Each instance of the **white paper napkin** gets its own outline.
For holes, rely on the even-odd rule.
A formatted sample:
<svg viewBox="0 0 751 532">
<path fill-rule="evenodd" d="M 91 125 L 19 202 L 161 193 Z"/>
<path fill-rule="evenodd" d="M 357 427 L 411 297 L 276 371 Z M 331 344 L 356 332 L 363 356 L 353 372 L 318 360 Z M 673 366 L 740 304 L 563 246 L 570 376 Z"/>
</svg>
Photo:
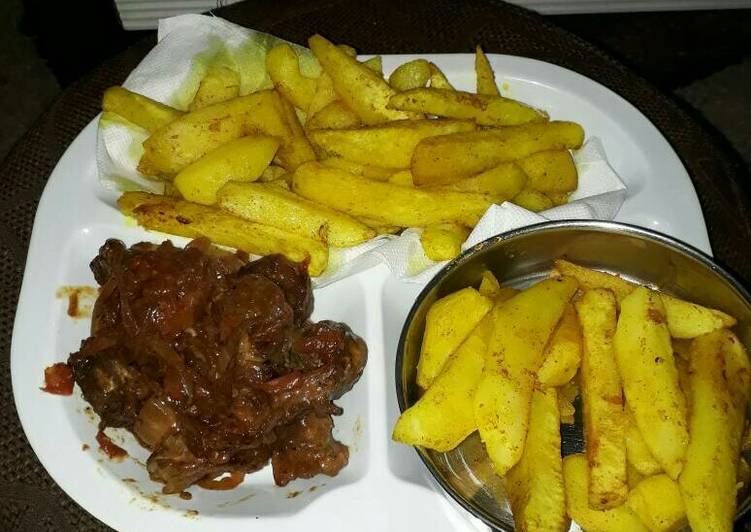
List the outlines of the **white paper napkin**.
<svg viewBox="0 0 751 532">
<path fill-rule="evenodd" d="M 123 85 L 128 89 L 182 109 L 188 105 L 211 60 L 230 61 L 240 74 L 242 94 L 272 86 L 265 69 L 265 51 L 282 40 L 275 37 L 244 28 L 215 17 L 198 15 L 184 15 L 159 21 L 157 45 L 127 78 Z M 574 219 L 614 219 L 625 198 L 626 187 L 609 165 L 601 143 L 598 138 L 590 138 L 582 148 L 574 153 L 574 159 L 579 175 L 579 186 L 571 197 L 571 202 L 536 214 L 509 202 L 490 207 L 463 245 L 464 250 L 492 236 L 520 227 L 549 220 Z M 420 242 L 420 229 L 411 227 L 398 236 L 385 235 L 351 248 L 341 249 L 331 248 L 328 270 L 314 281 L 318 287 L 384 262 L 398 278 L 413 282 L 426 283 L 446 263 L 437 263 L 425 257 Z M 140 174 L 136 169 L 143 150 L 141 145 L 148 135 L 146 131 L 105 113 L 100 119 L 97 142 L 97 159 L 102 197 L 113 203 L 122 190 L 141 189 L 159 193 L 163 191 L 163 184 Z M 301 68 L 306 75 L 316 76 L 319 68 L 308 49 L 295 46 L 301 57 Z"/>
</svg>

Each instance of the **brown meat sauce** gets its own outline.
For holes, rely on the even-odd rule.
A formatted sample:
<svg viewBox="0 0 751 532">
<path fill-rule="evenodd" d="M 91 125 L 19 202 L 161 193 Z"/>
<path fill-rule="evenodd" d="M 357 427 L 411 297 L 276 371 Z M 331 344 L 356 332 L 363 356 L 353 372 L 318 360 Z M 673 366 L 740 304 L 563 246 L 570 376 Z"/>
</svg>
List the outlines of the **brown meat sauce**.
<svg viewBox="0 0 751 532">
<path fill-rule="evenodd" d="M 365 343 L 344 324 L 327 321 L 312 323 L 313 294 L 306 267 L 276 254 L 248 263 L 244 257 L 221 251 L 200 239 L 181 250 L 168 241 L 158 245 L 140 243 L 128 248 L 118 240 L 108 240 L 90 265 L 101 290 L 93 310 L 91 335 L 67 361 L 84 396 L 101 418 L 100 429 L 119 426 L 132 432 L 140 443 L 152 452 L 146 464 L 151 478 L 164 484 L 164 493 L 179 493 L 192 484 L 224 490 L 239 483 L 244 475 L 272 463 L 276 484 L 283 485 L 296 478 L 308 478 L 321 473 L 334 476 L 348 462 L 348 448 L 332 438 L 332 416 L 342 412 L 332 401 L 351 389 L 362 373 L 368 356 Z"/>
</svg>

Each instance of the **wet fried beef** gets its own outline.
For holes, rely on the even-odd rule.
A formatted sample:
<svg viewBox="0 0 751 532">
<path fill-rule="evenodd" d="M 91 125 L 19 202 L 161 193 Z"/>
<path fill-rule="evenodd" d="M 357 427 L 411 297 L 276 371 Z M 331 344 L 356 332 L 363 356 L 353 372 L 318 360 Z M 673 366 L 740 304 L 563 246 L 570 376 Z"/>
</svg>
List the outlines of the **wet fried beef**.
<svg viewBox="0 0 751 532">
<path fill-rule="evenodd" d="M 70 356 L 68 364 L 85 398 L 101 418 L 100 428 L 122 427 L 131 431 L 142 445 L 152 451 L 146 466 L 152 479 L 164 483 L 164 493 L 178 493 L 194 483 L 207 487 L 235 485 L 244 475 L 262 468 L 271 460 L 277 484 L 284 485 L 296 478 L 309 478 L 320 473 L 334 475 L 348 462 L 348 448 L 332 438 L 332 416 L 342 412 L 332 401 L 348 391 L 360 377 L 367 359 L 367 347 L 346 325 L 329 321 L 309 322 L 314 300 L 305 265 L 294 263 L 277 254 L 250 263 L 198 240 L 181 249 L 166 241 L 159 245 L 140 243 L 128 248 L 120 241 L 108 240 L 90 265 L 101 290 L 93 311 L 91 336 L 82 342 L 81 349 Z M 212 480 L 230 472 L 232 477 L 217 481 Z"/>
</svg>

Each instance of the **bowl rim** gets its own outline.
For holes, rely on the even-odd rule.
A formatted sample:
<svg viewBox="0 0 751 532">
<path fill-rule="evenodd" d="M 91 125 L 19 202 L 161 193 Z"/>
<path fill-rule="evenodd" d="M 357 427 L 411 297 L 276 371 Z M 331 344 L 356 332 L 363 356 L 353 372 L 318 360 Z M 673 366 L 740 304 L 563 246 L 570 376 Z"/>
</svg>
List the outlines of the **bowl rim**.
<svg viewBox="0 0 751 532">
<path fill-rule="evenodd" d="M 402 382 L 402 370 L 407 331 L 408 327 L 428 293 L 447 276 L 467 262 L 475 254 L 500 242 L 532 233 L 561 230 L 574 228 L 598 232 L 626 234 L 658 243 L 677 250 L 702 263 L 725 281 L 734 289 L 751 305 L 751 293 L 733 273 L 716 262 L 713 257 L 689 244 L 663 233 L 635 225 L 620 222 L 579 219 L 571 220 L 547 221 L 507 231 L 491 237 L 468 248 L 442 268 L 425 286 L 420 292 L 411 307 L 404 322 L 397 347 L 395 362 L 395 386 L 400 414 L 407 409 Z M 480 519 L 492 529 L 499 526 L 505 530 L 514 531 L 500 524 L 487 512 L 482 508 L 472 506 L 469 501 L 455 491 L 438 472 L 426 455 L 423 449 L 415 446 L 413 448 L 429 471 L 432 477 L 451 498 L 470 514 Z M 749 509 L 743 509 L 736 515 L 735 522 L 746 518 Z"/>
</svg>

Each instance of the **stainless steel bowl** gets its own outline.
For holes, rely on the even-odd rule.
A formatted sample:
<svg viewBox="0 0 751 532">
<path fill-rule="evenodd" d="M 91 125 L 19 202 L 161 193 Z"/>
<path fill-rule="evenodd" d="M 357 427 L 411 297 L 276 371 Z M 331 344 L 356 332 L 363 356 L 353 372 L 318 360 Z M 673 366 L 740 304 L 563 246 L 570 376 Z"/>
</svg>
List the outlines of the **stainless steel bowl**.
<svg viewBox="0 0 751 532">
<path fill-rule="evenodd" d="M 400 338 L 396 360 L 396 384 L 399 408 L 402 412 L 419 398 L 415 375 L 427 310 L 437 299 L 466 286 L 478 286 L 482 272 L 488 268 L 506 286 L 522 287 L 549 274 L 554 259 L 564 258 L 583 265 L 618 274 L 628 279 L 653 286 L 700 304 L 720 309 L 736 317 L 738 321 L 735 331 L 747 347 L 751 347 L 751 295 L 732 275 L 714 262 L 712 258 L 688 245 L 661 234 L 630 225 L 596 221 L 565 221 L 540 224 L 505 233 L 476 245 L 447 265 L 423 290 L 409 313 Z M 443 489 L 464 508 L 493 528 L 513 531 L 513 521 L 501 479 L 496 476 L 476 432 L 453 451 L 444 454 L 417 447 L 417 453 Z M 562 426 L 563 455 L 584 451 L 581 422 L 578 417 L 574 426 Z M 748 495 L 739 505 L 739 518 L 744 520 L 749 501 Z"/>
</svg>

